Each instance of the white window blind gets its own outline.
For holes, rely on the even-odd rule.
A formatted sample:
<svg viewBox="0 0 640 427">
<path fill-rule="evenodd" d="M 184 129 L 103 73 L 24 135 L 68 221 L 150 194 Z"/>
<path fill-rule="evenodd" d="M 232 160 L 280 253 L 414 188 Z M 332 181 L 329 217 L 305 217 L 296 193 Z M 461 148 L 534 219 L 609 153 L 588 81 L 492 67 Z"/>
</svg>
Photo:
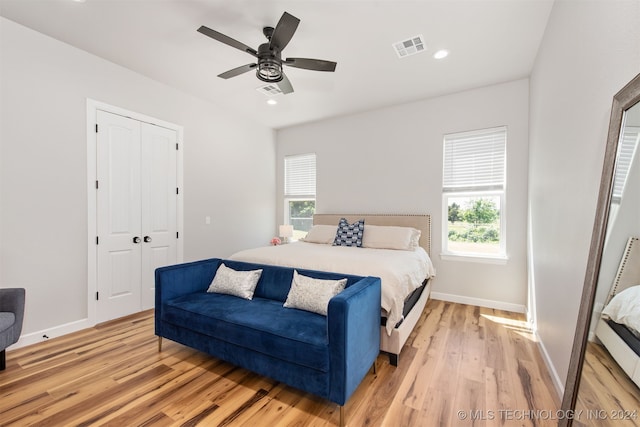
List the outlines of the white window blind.
<svg viewBox="0 0 640 427">
<path fill-rule="evenodd" d="M 506 127 L 495 128 L 454 134 L 444 135 L 443 192 L 489 191 L 498 190 L 503 190 L 505 185 Z"/>
<path fill-rule="evenodd" d="M 285 198 L 294 197 L 309 197 L 314 198 L 316 190 L 316 155 L 313 153 L 290 156 L 285 156 L 285 186 L 284 193 Z"/>
<path fill-rule="evenodd" d="M 623 193 L 629 171 L 636 149 L 640 139 L 640 127 L 626 126 L 625 127 L 620 139 L 620 147 L 619 145 L 615 170 L 612 194 L 612 203 L 620 203 Z"/>
</svg>

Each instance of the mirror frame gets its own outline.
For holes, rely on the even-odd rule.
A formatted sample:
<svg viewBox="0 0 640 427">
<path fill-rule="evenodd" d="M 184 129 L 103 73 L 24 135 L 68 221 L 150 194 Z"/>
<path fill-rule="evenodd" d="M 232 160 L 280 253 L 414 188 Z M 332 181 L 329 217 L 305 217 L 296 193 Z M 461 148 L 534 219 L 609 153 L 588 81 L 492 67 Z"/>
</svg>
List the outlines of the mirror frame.
<svg viewBox="0 0 640 427">
<path fill-rule="evenodd" d="M 613 181 L 616 162 L 616 156 L 624 112 L 640 101 L 640 74 L 638 74 L 614 96 L 612 106 L 601 179 L 587 267 L 572 350 L 561 408 L 564 414 L 575 409 L 588 338 L 603 250 L 609 215 Z M 559 426 L 571 426 L 574 420 L 570 418 L 564 417 L 559 420 Z"/>
</svg>

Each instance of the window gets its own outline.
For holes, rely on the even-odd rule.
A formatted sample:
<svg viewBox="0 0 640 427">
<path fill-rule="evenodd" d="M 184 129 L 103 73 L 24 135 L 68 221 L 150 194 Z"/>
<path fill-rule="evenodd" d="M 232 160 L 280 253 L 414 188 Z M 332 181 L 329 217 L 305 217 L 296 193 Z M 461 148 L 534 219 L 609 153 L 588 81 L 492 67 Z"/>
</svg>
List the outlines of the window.
<svg viewBox="0 0 640 427">
<path fill-rule="evenodd" d="M 312 226 L 313 216 L 315 209 L 316 175 L 316 157 L 314 153 L 308 154 L 285 156 L 284 175 L 284 190 L 285 214 L 284 223 L 293 225 L 294 231 L 293 236 L 293 240 L 297 240 L 305 236 Z"/>
<path fill-rule="evenodd" d="M 444 135 L 443 191 L 443 255 L 456 255 L 495 258 L 502 258 L 506 256 L 505 235 L 506 127 Z"/>
<path fill-rule="evenodd" d="M 640 127 L 628 126 L 624 126 L 619 142 L 614 178 L 612 194 L 612 204 L 620 204 L 631 164 L 632 164 L 638 142 L 640 139 Z"/>
</svg>

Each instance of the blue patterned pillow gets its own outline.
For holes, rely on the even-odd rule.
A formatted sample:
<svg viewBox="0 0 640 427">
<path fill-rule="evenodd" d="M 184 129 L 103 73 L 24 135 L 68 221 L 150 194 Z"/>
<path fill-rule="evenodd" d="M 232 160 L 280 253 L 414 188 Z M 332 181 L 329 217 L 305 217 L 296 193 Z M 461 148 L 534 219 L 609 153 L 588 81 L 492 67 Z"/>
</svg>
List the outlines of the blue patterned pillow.
<svg viewBox="0 0 640 427">
<path fill-rule="evenodd" d="M 364 218 L 350 225 L 345 218 L 341 218 L 337 229 L 336 236 L 333 243 L 333 246 L 349 246 L 362 247 L 362 240 L 364 229 Z"/>
</svg>

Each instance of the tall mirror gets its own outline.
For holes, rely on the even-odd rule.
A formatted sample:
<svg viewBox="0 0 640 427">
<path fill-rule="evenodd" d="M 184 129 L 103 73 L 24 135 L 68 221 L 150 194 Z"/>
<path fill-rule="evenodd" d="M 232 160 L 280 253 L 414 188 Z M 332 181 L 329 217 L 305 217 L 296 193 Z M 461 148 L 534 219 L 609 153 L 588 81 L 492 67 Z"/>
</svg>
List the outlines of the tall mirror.
<svg viewBox="0 0 640 427">
<path fill-rule="evenodd" d="M 562 407 L 568 416 L 560 420 L 560 426 L 640 426 L 640 234 L 640 122 L 640 74 L 614 96 L 596 215 L 585 282 Z"/>
</svg>

